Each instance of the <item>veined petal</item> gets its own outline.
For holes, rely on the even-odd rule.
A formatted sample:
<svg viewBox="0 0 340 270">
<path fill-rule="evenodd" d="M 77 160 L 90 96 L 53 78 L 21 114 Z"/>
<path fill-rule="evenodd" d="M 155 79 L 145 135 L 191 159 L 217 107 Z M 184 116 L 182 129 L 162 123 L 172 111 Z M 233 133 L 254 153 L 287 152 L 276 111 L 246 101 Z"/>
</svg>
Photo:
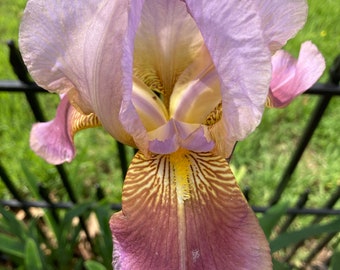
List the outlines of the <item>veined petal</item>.
<svg viewBox="0 0 340 270">
<path fill-rule="evenodd" d="M 91 23 L 96 17 L 97 6 L 104 6 L 106 1 L 89 0 L 85 5 L 81 0 L 70 1 L 38 0 L 32 0 L 27 3 L 20 27 L 19 38 L 19 42 L 21 53 L 30 73 L 35 81 L 44 88 L 52 92 L 64 93 L 72 89 L 79 91 L 79 101 L 83 111 L 88 112 L 92 111 L 91 103 L 85 88 L 87 79 L 84 62 L 84 45 L 86 42 L 86 32 Z"/>
<path fill-rule="evenodd" d="M 313 85 L 320 77 L 325 69 L 325 60 L 315 45 L 309 41 L 302 44 L 298 60 L 294 58 L 288 53 L 282 50 L 278 51 L 272 58 L 273 73 L 269 92 L 267 105 L 270 107 L 277 107 L 279 108 L 287 106 L 295 97 L 301 94 Z"/>
<path fill-rule="evenodd" d="M 295 36 L 298 31 L 302 28 L 305 23 L 307 18 L 308 8 L 306 0 L 255 0 L 253 2 L 257 9 L 261 18 L 262 24 L 264 31 L 264 35 L 266 39 L 266 42 L 270 49 L 272 53 L 273 53 L 284 46 L 288 40 Z"/>
<path fill-rule="evenodd" d="M 124 183 L 122 211 L 113 215 L 110 222 L 114 243 L 114 269 L 196 269 L 271 269 L 271 258 L 268 244 L 255 216 L 242 194 L 226 162 L 223 158 L 207 153 L 196 153 L 182 150 L 170 155 L 156 155 L 151 159 L 145 159 L 143 155 L 138 153 L 133 160 Z"/>
<path fill-rule="evenodd" d="M 176 84 L 170 100 L 170 109 L 169 107 L 170 115 L 175 119 L 183 122 L 192 123 L 204 123 L 210 113 L 221 101 L 220 82 L 218 74 L 215 68 L 208 51 L 205 46 L 202 46 L 200 53 L 195 59 L 193 63 L 185 70 L 179 78 Z"/>
<path fill-rule="evenodd" d="M 98 119 L 94 114 L 84 115 L 78 112 L 69 102 L 67 95 L 64 95 L 58 107 L 55 119 L 51 121 L 43 123 L 37 123 L 33 125 L 30 136 L 30 146 L 35 153 L 43 158 L 48 162 L 52 164 L 60 164 L 65 162 L 69 162 L 75 157 L 75 147 L 73 138 L 76 132 L 86 128 L 100 126 L 100 123 Z"/>
<path fill-rule="evenodd" d="M 223 120 L 225 123 L 226 132 L 225 133 L 227 137 L 219 140 L 237 141 L 243 139 L 256 128 L 261 119 L 268 91 L 271 74 L 270 51 L 263 37 L 262 22 L 257 11 L 251 2 L 238 0 L 224 1 L 186 0 L 187 5 L 190 12 L 197 24 L 201 32 L 220 78 L 221 82 L 221 89 L 223 113 Z"/>
<path fill-rule="evenodd" d="M 143 1 L 112 1 L 108 0 L 103 4 L 97 8 L 96 19 L 88 26 L 84 48 L 84 61 L 86 65 L 87 79 L 87 90 L 92 102 L 94 111 L 100 120 L 103 126 L 114 138 L 123 143 L 135 147 L 136 145 L 128 131 L 124 127 L 123 121 L 129 120 L 120 116 L 121 110 L 125 109 L 124 100 L 128 97 L 129 104 L 131 103 L 132 81 L 133 36 L 139 22 L 138 15 L 132 18 L 141 8 Z M 138 125 L 133 125 L 136 130 Z"/>
</svg>

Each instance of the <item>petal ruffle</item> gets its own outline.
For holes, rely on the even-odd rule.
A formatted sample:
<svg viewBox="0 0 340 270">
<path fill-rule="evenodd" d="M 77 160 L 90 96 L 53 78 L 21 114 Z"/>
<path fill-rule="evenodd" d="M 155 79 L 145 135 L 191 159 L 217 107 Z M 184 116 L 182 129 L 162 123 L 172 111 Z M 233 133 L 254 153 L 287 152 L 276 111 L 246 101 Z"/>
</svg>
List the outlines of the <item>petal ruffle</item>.
<svg viewBox="0 0 340 270">
<path fill-rule="evenodd" d="M 271 269 L 271 258 L 268 244 L 255 216 L 242 194 L 225 160 L 209 153 L 197 153 L 180 150 L 170 155 L 156 155 L 151 159 L 145 159 L 143 155 L 138 153 L 133 160 L 124 184 L 122 211 L 113 215 L 110 222 L 114 243 L 114 269 L 196 269 Z"/>
<path fill-rule="evenodd" d="M 55 119 L 51 121 L 43 123 L 37 123 L 33 125 L 30 135 L 30 146 L 35 153 L 43 158 L 48 162 L 55 165 L 71 161 L 74 157 L 76 152 L 73 137 L 77 131 L 91 127 L 95 127 L 100 125 L 99 121 L 94 114 L 86 115 L 80 114 L 70 103 L 67 95 L 64 95 L 61 99 L 61 101 L 58 106 Z"/>
<path fill-rule="evenodd" d="M 297 60 L 293 58 L 290 54 L 282 50 L 278 51 L 272 58 L 273 73 L 267 104 L 271 107 L 281 108 L 286 106 L 297 96 L 301 94 L 313 85 L 320 77 L 325 69 L 325 60 L 315 45 L 309 41 L 302 44 L 301 47 L 299 56 Z"/>
<path fill-rule="evenodd" d="M 211 139 L 209 132 L 206 126 L 199 124 L 192 124 L 179 121 L 172 118 L 167 123 L 152 131 L 148 132 L 149 145 L 149 149 L 152 153 L 159 154 L 169 154 L 176 151 L 177 149 L 182 148 L 198 152 L 206 152 L 212 150 L 215 144 Z"/>
<path fill-rule="evenodd" d="M 227 1 L 186 0 L 189 11 L 198 25 L 216 68 L 221 81 L 221 88 L 223 115 L 226 131 L 224 132 L 225 138 L 218 138 L 222 141 L 225 140 L 230 142 L 243 139 L 256 128 L 261 119 L 268 91 L 271 73 L 270 52 L 263 35 L 262 22 L 258 12 L 250 1 L 241 1 L 237 0 Z M 220 153 L 222 155 L 226 157 L 227 153 Z M 226 149 L 229 147 L 221 147 L 221 149 Z"/>
<path fill-rule="evenodd" d="M 71 135 L 72 129 L 70 121 L 72 110 L 75 110 L 71 105 L 66 95 L 64 95 L 61 100 L 57 109 L 56 116 L 54 120 L 48 122 L 42 123 L 38 123 L 34 124 L 31 130 L 30 137 L 30 146 L 33 151 L 38 155 L 43 158 L 48 162 L 52 164 L 59 164 L 72 161 L 75 155 L 75 150 L 72 133 Z"/>
</svg>

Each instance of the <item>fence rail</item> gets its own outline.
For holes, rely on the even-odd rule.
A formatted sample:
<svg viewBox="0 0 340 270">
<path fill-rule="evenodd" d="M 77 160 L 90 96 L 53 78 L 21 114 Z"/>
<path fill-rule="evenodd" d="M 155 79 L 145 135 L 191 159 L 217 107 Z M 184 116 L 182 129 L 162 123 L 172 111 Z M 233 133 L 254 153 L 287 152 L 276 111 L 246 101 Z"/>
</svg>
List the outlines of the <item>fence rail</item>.
<svg viewBox="0 0 340 270">
<path fill-rule="evenodd" d="M 253 210 L 258 213 L 265 213 L 272 206 L 279 202 L 282 194 L 289 182 L 293 174 L 300 159 L 318 126 L 331 99 L 340 96 L 339 78 L 340 70 L 340 65 L 339 63 L 331 68 L 330 83 L 326 84 L 316 84 L 304 94 L 311 95 L 320 95 L 319 100 L 304 130 L 296 149 L 292 154 L 285 170 L 282 174 L 279 184 L 268 206 L 253 206 Z M 58 210 L 67 210 L 72 208 L 79 202 L 73 189 L 66 171 L 62 165 L 57 165 L 56 169 L 61 179 L 67 193 L 70 201 L 64 202 L 52 202 L 49 198 L 49 192 L 42 187 L 39 188 L 39 192 L 43 200 L 39 201 L 27 201 L 20 193 L 13 183 L 4 166 L 0 165 L 0 177 L 13 198 L 9 200 L 0 200 L 0 205 L 8 207 L 11 209 L 23 209 L 30 218 L 29 208 L 42 208 Z M 316 209 L 304 207 L 308 199 L 309 193 L 308 189 L 304 194 L 301 194 L 299 199 L 295 206 L 286 210 L 286 219 L 279 229 L 280 233 L 288 231 L 295 218 L 301 215 L 311 215 L 315 217 L 310 224 L 315 224 L 325 217 L 332 216 L 340 216 L 340 209 L 333 209 L 334 205 L 340 198 L 340 187 L 333 192 L 325 202 L 324 207 Z M 16 81 L 0 81 L 0 92 L 17 93 L 23 93 L 37 121 L 45 121 L 44 113 L 36 96 L 47 92 L 33 83 L 28 84 L 18 80 Z M 304 264 L 310 263 L 318 254 L 337 234 L 332 233 L 320 240 L 315 248 L 311 249 Z M 122 174 L 125 175 L 127 168 L 127 160 L 124 145 L 118 144 L 119 158 L 121 162 Z M 304 245 L 302 241 L 290 249 L 283 260 L 289 263 L 299 249 Z M 19 78 L 18 69 L 22 72 L 26 72 L 23 64 L 12 60 L 12 65 L 16 65 L 13 69 L 16 71 Z M 82 228 L 85 232 L 90 243 L 91 239 L 85 224 L 85 218 L 81 217 L 80 221 Z M 100 200 L 104 196 L 100 186 L 97 186 L 97 199 Z M 121 205 L 117 204 L 112 204 L 111 209 L 116 210 L 120 210 Z"/>
</svg>

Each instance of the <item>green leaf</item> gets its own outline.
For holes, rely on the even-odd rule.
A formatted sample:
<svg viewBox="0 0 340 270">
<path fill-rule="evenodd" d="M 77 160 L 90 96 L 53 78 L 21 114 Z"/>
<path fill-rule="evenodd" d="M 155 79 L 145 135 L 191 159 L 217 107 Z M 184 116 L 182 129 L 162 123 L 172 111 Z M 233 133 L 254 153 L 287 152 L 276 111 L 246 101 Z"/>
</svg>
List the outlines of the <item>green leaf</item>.
<svg viewBox="0 0 340 270">
<path fill-rule="evenodd" d="M 25 259 L 24 263 L 25 265 L 25 269 L 30 270 L 30 269 L 39 270 L 43 270 L 43 266 L 39 251 L 35 241 L 31 238 L 28 238 L 25 247 Z"/>
<path fill-rule="evenodd" d="M 110 208 L 110 204 L 106 203 L 101 203 L 96 207 L 95 206 L 94 211 L 97 217 L 98 222 L 100 226 L 100 231 L 101 233 L 96 236 L 95 240 L 95 244 L 96 250 L 101 256 L 103 260 L 103 263 L 107 268 L 112 267 L 112 251 L 113 247 L 111 231 L 109 225 L 109 220 L 112 214 L 112 210 Z"/>
<path fill-rule="evenodd" d="M 291 245 L 307 239 L 313 237 L 320 235 L 324 233 L 332 233 L 339 232 L 340 230 L 340 218 L 337 219 L 329 223 L 321 225 L 313 225 L 309 226 L 297 231 L 284 233 L 280 235 L 276 238 L 270 242 L 271 250 L 273 252 L 275 252 L 283 248 L 285 248 Z"/>
<path fill-rule="evenodd" d="M 19 258 L 24 258 L 24 251 L 22 241 L 17 238 L 13 236 L 9 236 L 4 234 L 0 234 L 0 251 L 3 253 L 7 254 L 12 255 Z"/>
<path fill-rule="evenodd" d="M 58 244 L 58 248 L 55 253 L 55 255 L 58 259 L 58 264 L 59 262 L 60 267 L 65 268 L 69 264 L 72 259 L 74 248 L 77 245 L 80 231 L 82 230 L 80 224 L 74 226 L 72 222 L 74 218 L 84 215 L 92 207 L 93 203 L 88 201 L 87 203 L 77 204 L 71 209 L 67 211 L 64 217 L 60 222 L 60 230 L 61 232 Z"/>
<path fill-rule="evenodd" d="M 20 238 L 20 239 L 25 240 L 27 236 L 26 235 L 26 229 L 24 225 L 20 222 L 12 212 L 8 211 L 7 211 L 2 207 L 0 207 L 0 214 L 5 218 L 0 220 L 3 221 L 1 222 L 7 223 L 6 229 L 8 230 L 8 233 L 15 235 Z"/>
<path fill-rule="evenodd" d="M 259 222 L 267 238 L 268 240 L 274 227 L 276 226 L 280 219 L 286 212 L 288 208 L 288 203 L 278 203 L 267 210 L 263 216 L 259 219 Z"/>
<path fill-rule="evenodd" d="M 274 259 L 273 260 L 273 270 L 289 270 L 292 268 L 288 267 L 290 266 L 286 264 L 278 261 Z"/>
<path fill-rule="evenodd" d="M 330 266 L 329 270 L 335 270 L 339 269 L 340 261 L 340 246 L 338 246 L 336 250 L 334 252 L 331 259 Z"/>
<path fill-rule="evenodd" d="M 28 187 L 31 192 L 35 198 L 40 199 L 41 199 L 41 197 L 39 193 L 38 184 L 38 183 L 35 176 L 30 172 L 26 165 L 22 162 L 21 165 L 23 171 L 26 177 Z M 59 241 L 60 233 L 59 228 L 51 212 L 51 210 L 45 210 L 46 215 L 43 215 L 43 218 L 48 226 L 54 234 L 54 235 L 57 239 L 57 241 Z"/>
<path fill-rule="evenodd" d="M 89 260 L 84 262 L 86 270 L 106 270 L 106 267 L 102 265 L 102 264 L 95 261 Z"/>
<path fill-rule="evenodd" d="M 62 223 L 63 228 L 61 229 L 64 231 L 72 224 L 72 220 L 76 217 L 82 216 L 85 213 L 93 206 L 93 202 L 85 202 L 87 203 L 83 203 L 75 205 L 73 208 L 68 211 L 67 212 L 63 220 L 61 221 Z"/>
</svg>

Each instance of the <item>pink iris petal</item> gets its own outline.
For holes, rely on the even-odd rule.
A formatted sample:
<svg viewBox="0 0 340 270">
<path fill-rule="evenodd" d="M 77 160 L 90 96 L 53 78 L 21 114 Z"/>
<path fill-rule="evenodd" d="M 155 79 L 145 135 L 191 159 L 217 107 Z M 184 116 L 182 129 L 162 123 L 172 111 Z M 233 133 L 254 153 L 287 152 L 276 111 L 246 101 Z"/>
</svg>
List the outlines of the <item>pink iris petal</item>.
<svg viewBox="0 0 340 270">
<path fill-rule="evenodd" d="M 256 217 L 248 205 L 233 176 L 225 160 L 210 153 L 200 153 L 188 152 L 184 158 L 177 155 L 172 159 L 171 155 L 154 155 L 152 159 L 147 159 L 139 153 L 134 157 L 124 183 L 122 204 L 123 210 L 113 215 L 110 222 L 114 243 L 113 265 L 116 270 L 145 269 L 151 270 L 170 269 L 182 270 L 187 269 L 203 270 L 208 269 L 254 269 L 265 270 L 272 269 L 270 251 L 265 237 L 259 225 Z M 189 188 L 186 201 L 177 198 L 181 192 L 180 181 L 188 181 Z M 174 176 L 180 176 L 183 171 L 188 174 L 183 175 L 184 179 L 179 179 Z"/>
<path fill-rule="evenodd" d="M 270 52 L 266 43 L 263 37 L 262 23 L 257 11 L 251 3 L 237 0 L 223 1 L 186 0 L 187 5 L 190 12 L 197 24 L 202 34 L 221 80 L 221 88 L 223 111 L 223 119 L 225 122 L 225 127 L 224 138 L 217 138 L 220 140 L 225 140 L 230 142 L 243 139 L 256 128 L 261 119 L 268 90 L 271 72 L 270 59 Z"/>
<path fill-rule="evenodd" d="M 301 94 L 313 85 L 321 76 L 325 68 L 325 62 L 323 57 L 315 45 L 308 41 L 302 44 L 298 60 L 294 59 L 290 54 L 282 50 L 277 52 L 272 58 L 273 72 L 269 95 L 270 102 L 270 106 L 281 108 L 286 106 L 297 96 Z"/>
<path fill-rule="evenodd" d="M 193 151 L 200 152 L 206 152 L 211 150 L 214 146 L 214 142 L 212 141 L 208 132 L 204 126 L 199 124 L 191 124 L 178 121 L 174 119 L 170 119 L 167 123 L 159 128 L 148 133 L 150 142 L 149 145 L 149 150 L 154 153 L 161 154 L 169 154 L 176 151 L 179 147 Z"/>
<path fill-rule="evenodd" d="M 190 124 L 176 120 L 174 123 L 176 127 L 177 133 L 179 137 L 181 140 L 181 144 L 180 144 L 182 148 L 197 152 L 206 152 L 211 151 L 215 144 L 214 143 L 211 139 L 206 128 L 202 125 L 196 124 Z M 193 130 L 194 127 L 194 132 Z"/>
<path fill-rule="evenodd" d="M 174 152 L 179 148 L 179 144 L 178 139 L 176 135 L 176 131 L 173 118 L 169 120 L 166 124 L 148 133 L 149 135 L 149 150 L 153 153 L 164 154 L 168 154 Z"/>
<path fill-rule="evenodd" d="M 34 1 L 28 1 L 20 27 L 19 42 L 21 53 L 30 73 L 35 81 L 44 88 L 52 92 L 64 93 L 75 88 L 79 90 L 79 97 L 83 111 L 91 111 L 90 97 L 85 90 L 87 81 L 83 56 L 84 46 L 86 43 L 86 32 L 90 23 L 95 17 L 98 4 L 97 0 L 88 0 L 85 5 L 82 1 L 72 1 L 72 5 L 68 4 L 69 1 L 36 0 Z"/>
<path fill-rule="evenodd" d="M 119 120 L 122 124 L 127 132 L 131 134 L 138 148 L 145 153 L 148 151 L 147 129 L 144 127 L 132 102 L 132 91 L 133 67 L 134 45 L 135 37 L 141 18 L 144 1 L 142 0 L 132 0 L 130 4 L 131 7 L 128 12 L 127 31 L 124 39 L 123 46 L 122 55 L 120 59 L 120 63 L 122 70 L 120 72 L 122 76 L 122 87 L 124 90 L 122 94 L 122 101 L 119 113 Z M 109 73 L 109 70 L 105 71 Z"/>
<path fill-rule="evenodd" d="M 275 53 L 275 51 L 282 48 L 290 38 L 292 38 L 303 26 L 306 21 L 307 17 L 308 8 L 306 0 L 255 0 L 253 2 L 261 18 L 265 38 L 268 45 L 272 53 Z"/>
<path fill-rule="evenodd" d="M 146 132 L 140 120 L 133 123 L 135 129 L 139 131 L 139 135 L 143 138 L 134 141 L 131 137 L 131 132 L 123 127 L 123 123 L 131 121 L 133 115 L 138 115 L 132 104 L 132 79 L 133 47 L 135 31 L 137 29 L 143 1 L 106 1 L 106 5 L 98 10 L 96 20 L 93 21 L 87 32 L 87 41 L 85 47 L 85 60 L 89 67 L 88 80 L 90 87 L 88 88 L 95 111 L 105 129 L 109 131 L 112 136 L 123 143 L 136 146 L 143 149 L 147 143 L 146 136 Z M 129 116 L 121 114 L 126 110 L 132 113 Z"/>
<path fill-rule="evenodd" d="M 30 136 L 30 145 L 35 153 L 43 158 L 48 162 L 52 164 L 60 164 L 66 162 L 70 162 L 74 158 L 75 154 L 75 149 L 72 135 L 71 134 L 71 125 L 70 118 L 71 114 L 74 109 L 71 105 L 66 95 L 62 97 L 62 98 L 57 110 L 56 116 L 54 120 L 44 123 L 38 123 L 33 125 Z"/>
<path fill-rule="evenodd" d="M 128 61 L 129 56 L 124 58 L 123 54 L 130 56 L 132 63 L 133 47 L 133 39 L 126 37 L 128 26 L 128 11 L 135 10 L 139 3 L 142 5 L 142 1 L 137 1 L 133 4 L 127 1 L 95 0 L 84 1 L 80 0 L 62 0 L 58 1 L 50 0 L 30 0 L 27 4 L 21 25 L 19 43 L 22 54 L 29 71 L 36 82 L 41 86 L 49 91 L 61 93 L 68 93 L 74 103 L 85 113 L 94 113 L 100 118 L 103 125 L 116 139 L 126 144 L 136 146 L 131 137 L 123 128 L 119 119 L 119 114 L 123 97 L 123 81 L 132 82 L 131 72 L 124 78 L 123 73 L 130 68 L 122 68 Z M 128 48 L 126 40 L 131 43 Z M 134 8 L 130 9 L 130 3 Z"/>
</svg>

